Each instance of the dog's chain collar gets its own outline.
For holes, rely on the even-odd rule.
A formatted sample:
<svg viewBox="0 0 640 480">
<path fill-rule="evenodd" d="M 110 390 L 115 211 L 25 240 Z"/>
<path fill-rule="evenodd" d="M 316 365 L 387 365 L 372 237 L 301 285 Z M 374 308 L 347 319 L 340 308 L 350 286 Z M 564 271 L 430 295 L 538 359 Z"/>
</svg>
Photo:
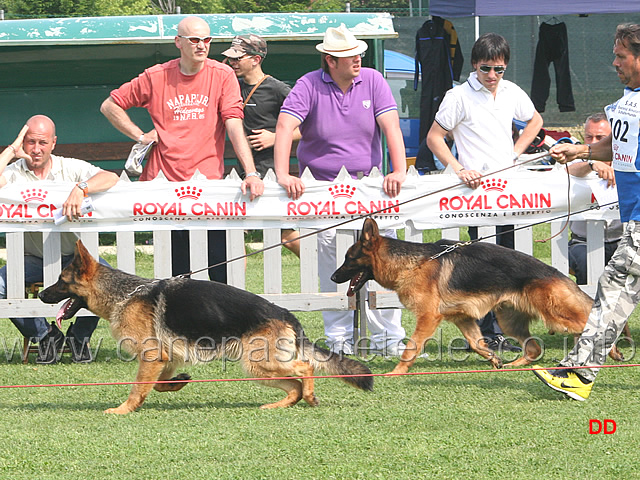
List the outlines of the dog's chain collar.
<svg viewBox="0 0 640 480">
<path fill-rule="evenodd" d="M 459 242 L 449 246 L 440 252 L 430 257 L 429 260 L 433 260 L 445 254 L 449 253 L 458 248 L 461 247 L 469 245 L 474 242 L 470 241 L 466 241 L 468 242 Z"/>
<path fill-rule="evenodd" d="M 156 279 L 148 283 L 138 285 L 135 289 L 127 294 L 127 297 L 130 297 L 142 291 L 146 288 L 160 281 L 158 280 L 160 279 Z"/>
<path fill-rule="evenodd" d="M 151 286 L 160 281 L 162 279 L 155 279 L 151 281 L 151 282 L 143 284 L 138 285 L 136 288 L 127 294 L 127 297 L 130 297 L 136 294 L 141 292 L 146 288 Z M 180 274 L 182 275 L 177 275 L 176 278 L 189 278 L 189 274 Z"/>
</svg>

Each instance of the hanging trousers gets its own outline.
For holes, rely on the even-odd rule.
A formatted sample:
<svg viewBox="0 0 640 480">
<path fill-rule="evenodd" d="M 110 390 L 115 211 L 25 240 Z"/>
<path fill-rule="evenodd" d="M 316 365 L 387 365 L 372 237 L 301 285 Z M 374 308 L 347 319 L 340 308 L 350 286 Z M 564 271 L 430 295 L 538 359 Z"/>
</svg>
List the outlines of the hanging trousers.
<svg viewBox="0 0 640 480">
<path fill-rule="evenodd" d="M 539 30 L 539 38 L 535 55 L 531 93 L 531 98 L 537 111 L 544 112 L 546 102 L 549 96 L 550 83 L 549 66 L 553 62 L 555 72 L 557 95 L 557 102 L 560 112 L 570 112 L 575 111 L 575 104 L 572 90 L 570 74 L 567 31 L 565 22 L 553 25 L 542 23 Z"/>
</svg>

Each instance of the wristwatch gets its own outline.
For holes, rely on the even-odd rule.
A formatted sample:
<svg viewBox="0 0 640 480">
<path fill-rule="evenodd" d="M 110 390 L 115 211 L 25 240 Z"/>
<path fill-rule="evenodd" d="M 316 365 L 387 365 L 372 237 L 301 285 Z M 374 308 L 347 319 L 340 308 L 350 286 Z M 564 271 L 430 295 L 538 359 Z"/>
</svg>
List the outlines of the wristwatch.
<svg viewBox="0 0 640 480">
<path fill-rule="evenodd" d="M 259 172 L 255 171 L 256 172 L 253 172 L 246 174 L 245 178 L 253 177 L 254 176 L 260 179 L 262 178 L 262 176 Z"/>
<path fill-rule="evenodd" d="M 84 195 L 84 197 L 88 197 L 88 185 L 86 181 L 85 181 L 78 183 L 76 186 L 83 191 Z"/>
</svg>

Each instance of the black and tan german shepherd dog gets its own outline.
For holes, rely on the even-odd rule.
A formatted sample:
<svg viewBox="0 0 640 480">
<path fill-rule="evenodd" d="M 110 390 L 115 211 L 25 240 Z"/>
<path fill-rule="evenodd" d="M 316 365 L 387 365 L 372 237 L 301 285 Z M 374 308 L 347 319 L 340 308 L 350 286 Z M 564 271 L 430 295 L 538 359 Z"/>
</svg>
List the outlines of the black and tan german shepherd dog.
<svg viewBox="0 0 640 480">
<path fill-rule="evenodd" d="M 457 248 L 436 258 L 431 258 L 456 242 L 444 240 L 433 243 L 414 243 L 380 236 L 376 221 L 367 217 L 358 241 L 347 250 L 344 263 L 332 276 L 333 282 L 342 283 L 350 280 L 348 294 L 352 295 L 372 278 L 385 288 L 395 291 L 403 305 L 416 315 L 416 329 L 393 373 L 406 373 L 427 341 L 431 337 L 443 319 L 454 323 L 464 335 L 472 349 L 490 361 L 495 368 L 502 368 L 502 361 L 486 345 L 475 319 L 484 317 L 489 311 L 493 310 L 505 335 L 517 339 L 523 345 L 523 356 L 505 366 L 516 367 L 523 366 L 538 358 L 541 352 L 539 344 L 530 337 L 529 324 L 539 316 L 550 332 L 582 333 L 594 301 L 571 280 L 554 268 L 529 255 L 493 244 L 477 242 Z"/>
<path fill-rule="evenodd" d="M 188 374 L 173 376 L 177 366 L 186 363 L 205 362 L 224 357 L 239 361 L 247 374 L 262 384 L 284 390 L 288 395 L 283 399 L 260 408 L 290 407 L 303 399 L 311 406 L 317 406 L 313 378 L 296 379 L 283 377 L 312 377 L 316 369 L 335 375 L 365 375 L 341 378 L 347 383 L 362 390 L 372 390 L 373 380 L 370 370 L 360 362 L 333 354 L 312 344 L 306 336 L 300 323 L 292 313 L 252 293 L 220 283 L 177 277 L 161 280 L 146 279 L 101 265 L 91 255 L 78 240 L 73 261 L 62 271 L 56 283 L 41 291 L 39 298 L 46 303 L 56 303 L 68 298 L 58 314 L 57 323 L 72 317 L 82 307 L 109 321 L 111 333 L 131 354 L 136 355 L 139 363 L 136 382 L 151 382 L 134 385 L 127 400 L 118 407 L 109 409 L 105 412 L 123 414 L 136 410 L 142 404 L 152 388 L 161 392 L 181 390 L 186 382 L 152 383 L 157 381 L 189 380 Z"/>
</svg>

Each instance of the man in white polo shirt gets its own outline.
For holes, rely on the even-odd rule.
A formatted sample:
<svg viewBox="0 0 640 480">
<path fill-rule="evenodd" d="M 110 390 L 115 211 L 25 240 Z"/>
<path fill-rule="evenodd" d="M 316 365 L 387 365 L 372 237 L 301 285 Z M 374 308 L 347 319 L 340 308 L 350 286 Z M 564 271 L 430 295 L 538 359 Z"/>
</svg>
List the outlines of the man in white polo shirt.
<svg viewBox="0 0 640 480">
<path fill-rule="evenodd" d="M 74 182 L 69 195 L 62 207 L 64 215 L 71 221 L 80 217 L 83 199 L 90 194 L 105 191 L 117 183 L 119 178 L 115 173 L 103 170 L 85 161 L 52 155 L 57 139 L 54 122 L 48 117 L 43 115 L 35 115 L 28 120 L 18 136 L 0 155 L 0 189 L 8 184 L 37 182 L 49 180 L 63 182 Z M 44 317 L 33 318 L 12 318 L 11 320 L 23 336 L 38 344 L 38 355 L 35 361 L 40 364 L 52 364 L 57 362 L 65 341 L 65 337 L 53 322 L 49 325 Z M 66 333 L 66 340 L 70 347 L 73 361 L 77 363 L 88 363 L 93 359 L 87 344 L 98 323 L 98 316 L 77 317 L 75 324 L 71 325 Z M 24 236 L 25 270 L 25 283 L 43 282 L 43 245 L 41 232 L 26 232 Z M 77 235 L 71 232 L 63 232 L 61 236 L 61 247 L 63 267 L 72 261 Z M 0 269 L 0 298 L 6 298 L 6 266 Z M 101 263 L 107 263 L 100 259 Z"/>
<path fill-rule="evenodd" d="M 542 118 L 525 92 L 512 82 L 503 79 L 510 57 L 510 48 L 505 38 L 492 32 L 481 36 L 472 47 L 471 62 L 473 70 L 466 82 L 448 91 L 440 106 L 427 137 L 427 146 L 446 167 L 450 165 L 460 180 L 474 190 L 480 186 L 482 175 L 513 165 L 518 156 L 523 153 L 532 142 L 542 127 Z M 484 319 L 479 320 L 479 326 L 490 348 L 494 350 L 506 349 L 516 351 L 520 349 L 506 342 L 492 312 L 491 311 Z M 496 243 L 509 248 L 514 248 L 513 225 L 496 226 Z M 514 119 L 528 123 L 514 145 L 512 136 L 512 123 Z M 445 141 L 445 137 L 449 132 L 453 135 L 459 158 L 454 157 Z M 471 239 L 477 238 L 477 227 L 468 227 Z"/>
</svg>

